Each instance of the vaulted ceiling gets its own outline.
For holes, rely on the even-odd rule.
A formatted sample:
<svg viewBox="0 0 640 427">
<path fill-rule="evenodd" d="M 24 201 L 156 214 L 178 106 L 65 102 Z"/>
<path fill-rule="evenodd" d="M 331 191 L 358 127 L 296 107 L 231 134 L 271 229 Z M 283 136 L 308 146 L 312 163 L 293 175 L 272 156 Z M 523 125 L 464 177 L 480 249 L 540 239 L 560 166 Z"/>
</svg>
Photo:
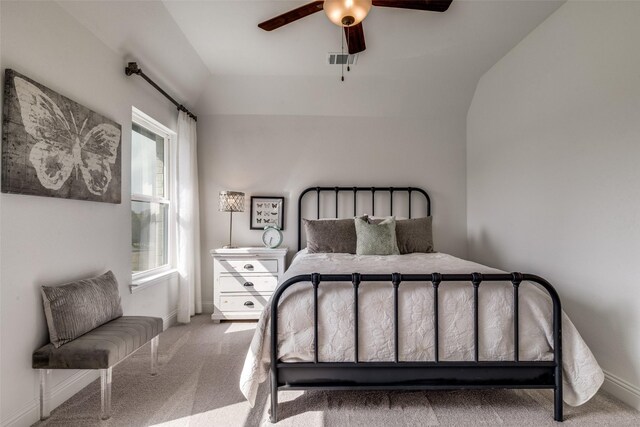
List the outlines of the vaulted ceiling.
<svg viewBox="0 0 640 427">
<path fill-rule="evenodd" d="M 344 83 L 340 83 L 340 67 L 327 65 L 327 53 L 341 50 L 341 31 L 320 12 L 269 33 L 256 27 L 259 22 L 304 4 L 306 1 L 231 0 L 184 1 L 166 0 L 162 2 L 133 1 L 121 2 L 60 2 L 65 9 L 108 45 L 128 59 L 137 59 L 145 70 L 197 108 L 199 114 L 280 114 L 369 116 L 390 115 L 428 115 L 444 110 L 466 111 L 479 78 L 527 34 L 560 6 L 564 1 L 542 0 L 454 0 L 447 13 L 438 13 L 374 7 L 363 23 L 368 49 L 359 55 L 358 62 L 347 75 Z"/>
</svg>

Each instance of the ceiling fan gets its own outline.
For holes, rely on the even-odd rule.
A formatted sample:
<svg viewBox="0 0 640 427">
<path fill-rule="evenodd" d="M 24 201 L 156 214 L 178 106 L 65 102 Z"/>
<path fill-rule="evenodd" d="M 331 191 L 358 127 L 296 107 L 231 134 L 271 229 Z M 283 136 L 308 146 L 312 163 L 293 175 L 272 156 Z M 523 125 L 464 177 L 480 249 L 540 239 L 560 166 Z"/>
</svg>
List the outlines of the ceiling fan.
<svg viewBox="0 0 640 427">
<path fill-rule="evenodd" d="M 453 0 L 326 0 L 322 1 L 314 1 L 268 20 L 257 25 L 265 31 L 271 31 L 324 9 L 329 19 L 335 24 L 344 28 L 347 41 L 349 54 L 359 53 L 366 49 L 362 22 L 373 6 L 431 11 L 436 12 L 443 12 L 448 9 Z"/>
</svg>

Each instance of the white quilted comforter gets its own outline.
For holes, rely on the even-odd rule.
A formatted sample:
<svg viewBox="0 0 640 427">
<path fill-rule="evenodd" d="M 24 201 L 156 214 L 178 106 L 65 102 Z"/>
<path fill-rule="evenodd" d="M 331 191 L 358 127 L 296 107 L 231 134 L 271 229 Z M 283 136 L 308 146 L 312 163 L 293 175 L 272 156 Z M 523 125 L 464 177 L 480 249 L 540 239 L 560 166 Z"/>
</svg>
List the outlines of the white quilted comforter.
<svg viewBox="0 0 640 427">
<path fill-rule="evenodd" d="M 345 254 L 309 254 L 304 251 L 297 255 L 281 281 L 300 274 L 317 272 L 322 274 L 359 272 L 389 274 L 397 271 L 404 274 L 449 273 L 504 273 L 498 270 L 441 253 L 388 256 L 361 256 Z M 319 361 L 354 361 L 353 327 L 354 321 L 352 283 L 326 283 L 319 285 Z M 399 357 L 401 361 L 434 361 L 433 306 L 433 291 L 430 283 L 404 282 L 399 289 Z M 394 356 L 393 329 L 393 289 L 390 283 L 363 282 L 359 289 L 359 361 L 392 361 Z M 473 290 L 470 283 L 447 282 L 441 285 L 439 293 L 439 316 L 440 361 L 473 360 Z M 509 284 L 485 282 L 479 288 L 479 360 L 513 360 L 513 287 Z M 311 285 L 305 282 L 291 286 L 281 297 L 278 313 L 279 321 L 278 338 L 280 359 L 285 362 L 308 362 L 313 360 L 313 294 Z M 573 406 L 583 404 L 595 394 L 604 380 L 604 375 L 593 355 L 568 317 L 563 312 L 563 367 L 564 401 Z M 552 305 L 547 293 L 531 283 L 523 283 L 520 287 L 520 360 L 553 360 Z M 270 310 L 267 306 L 262 314 L 246 358 L 240 381 L 241 390 L 250 403 L 254 404 L 259 383 L 267 379 L 270 362 Z"/>
</svg>

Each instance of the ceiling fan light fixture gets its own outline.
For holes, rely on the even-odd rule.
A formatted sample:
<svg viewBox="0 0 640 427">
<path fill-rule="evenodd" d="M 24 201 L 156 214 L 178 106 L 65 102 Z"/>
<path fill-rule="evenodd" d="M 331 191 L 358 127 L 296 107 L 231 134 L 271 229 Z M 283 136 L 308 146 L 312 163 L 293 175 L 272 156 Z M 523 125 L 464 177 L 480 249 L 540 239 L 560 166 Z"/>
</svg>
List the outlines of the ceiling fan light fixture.
<svg viewBox="0 0 640 427">
<path fill-rule="evenodd" d="M 343 27 L 348 27 L 356 25 L 363 21 L 371 9 L 372 4 L 372 0 L 325 0 L 324 3 L 323 8 L 328 18 L 336 25 Z"/>
</svg>

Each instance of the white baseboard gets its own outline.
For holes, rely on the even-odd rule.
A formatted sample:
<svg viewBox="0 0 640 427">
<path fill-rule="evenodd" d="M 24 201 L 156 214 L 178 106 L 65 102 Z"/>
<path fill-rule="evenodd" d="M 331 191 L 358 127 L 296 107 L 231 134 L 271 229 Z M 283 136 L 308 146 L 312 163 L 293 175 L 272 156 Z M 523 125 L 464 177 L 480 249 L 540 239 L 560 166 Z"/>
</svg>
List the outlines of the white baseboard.
<svg viewBox="0 0 640 427">
<path fill-rule="evenodd" d="M 605 380 L 602 388 L 612 395 L 635 409 L 640 410 L 640 388 L 609 372 L 604 371 L 605 376 Z"/>
<path fill-rule="evenodd" d="M 83 370 L 77 372 L 68 378 L 51 387 L 49 405 L 52 410 L 56 408 L 99 377 L 99 371 L 95 370 Z M 18 427 L 29 426 L 39 420 L 39 398 L 37 395 L 34 399 L 22 408 L 5 417 L 0 420 L 1 427 Z M 177 323 L 177 308 L 163 317 L 163 329 L 165 330 Z M 38 372 L 34 370 L 35 385 L 37 384 Z M 39 390 L 38 385 L 36 385 L 36 390 Z M 98 407 L 95 411 L 99 411 Z"/>
<path fill-rule="evenodd" d="M 214 305 L 212 301 L 210 302 L 203 302 L 202 305 L 202 312 L 208 314 L 210 314 L 214 312 Z"/>
<path fill-rule="evenodd" d="M 177 307 L 176 309 L 169 313 L 167 316 L 163 317 L 163 330 L 165 330 L 174 325 L 177 323 L 177 311 L 178 313 Z"/>
<path fill-rule="evenodd" d="M 52 387 L 50 394 L 50 408 L 56 408 L 99 377 L 99 371 L 95 370 L 84 370 L 77 372 L 71 376 Z M 39 398 L 36 397 L 24 407 L 2 420 L 2 427 L 16 427 L 29 426 L 39 420 Z M 37 371 L 34 370 L 34 375 L 37 376 Z"/>
</svg>

